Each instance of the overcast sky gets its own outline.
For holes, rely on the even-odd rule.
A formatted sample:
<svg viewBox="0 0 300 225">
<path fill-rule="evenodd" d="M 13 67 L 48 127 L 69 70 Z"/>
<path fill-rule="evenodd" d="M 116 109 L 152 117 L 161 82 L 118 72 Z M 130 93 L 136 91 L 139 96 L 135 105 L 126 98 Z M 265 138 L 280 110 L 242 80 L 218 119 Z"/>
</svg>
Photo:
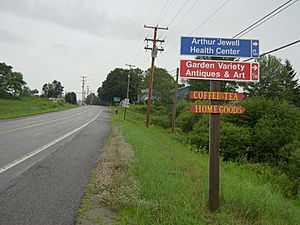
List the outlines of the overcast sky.
<svg viewBox="0 0 300 225">
<path fill-rule="evenodd" d="M 287 0 L 218 0 L 212 1 L 194 0 L 72 0 L 0 0 L 0 61 L 13 66 L 15 71 L 23 73 L 24 79 L 30 88 L 41 90 L 42 85 L 55 79 L 61 81 L 66 91 L 75 91 L 80 99 L 81 85 L 81 76 L 87 76 L 87 84 L 93 92 L 96 92 L 110 71 L 117 67 L 126 68 L 125 64 L 133 64 L 142 69 L 147 69 L 150 65 L 150 52 L 144 52 L 144 40 L 145 36 L 152 37 L 153 31 L 149 29 L 144 29 L 144 24 L 151 25 L 169 26 L 169 31 L 159 31 L 158 36 L 167 40 L 163 45 L 165 51 L 157 56 L 156 65 L 172 71 L 178 67 L 180 58 L 179 51 L 180 36 L 213 37 L 231 38 L 236 34 L 287 1 Z M 300 2 L 296 3 L 265 23 L 242 37 L 244 39 L 260 39 L 260 52 L 262 53 L 300 39 Z M 300 43 L 275 53 L 276 56 L 284 60 L 290 59 L 300 78 Z M 225 3 L 227 3 L 217 13 L 212 14 Z"/>
</svg>

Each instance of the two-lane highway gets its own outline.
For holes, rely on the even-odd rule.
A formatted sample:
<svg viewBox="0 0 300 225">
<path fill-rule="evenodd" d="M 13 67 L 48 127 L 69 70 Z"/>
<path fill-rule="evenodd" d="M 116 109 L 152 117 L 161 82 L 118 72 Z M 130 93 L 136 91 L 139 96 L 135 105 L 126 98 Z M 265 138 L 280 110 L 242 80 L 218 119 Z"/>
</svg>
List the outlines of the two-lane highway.
<svg viewBox="0 0 300 225">
<path fill-rule="evenodd" d="M 37 224 L 73 224 L 76 220 L 76 213 L 77 209 L 80 205 L 80 200 L 84 193 L 84 188 L 88 181 L 90 174 L 101 151 L 105 139 L 110 128 L 109 114 L 107 108 L 98 106 L 85 106 L 59 112 L 51 113 L 11 120 L 0 121 L 0 224 L 28 224 L 32 225 Z"/>
</svg>

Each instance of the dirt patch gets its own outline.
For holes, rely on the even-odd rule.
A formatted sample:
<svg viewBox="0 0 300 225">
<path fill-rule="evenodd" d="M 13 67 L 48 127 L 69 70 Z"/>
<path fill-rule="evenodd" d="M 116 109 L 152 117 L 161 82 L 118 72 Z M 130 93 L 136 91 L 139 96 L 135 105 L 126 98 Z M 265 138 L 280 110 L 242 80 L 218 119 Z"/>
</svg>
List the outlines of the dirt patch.
<svg viewBox="0 0 300 225">
<path fill-rule="evenodd" d="M 118 224 L 117 221 L 118 210 L 123 207 L 129 206 L 133 204 L 137 201 L 138 184 L 136 179 L 128 174 L 134 158 L 134 154 L 132 149 L 125 141 L 121 135 L 118 127 L 114 126 L 111 131 L 109 140 L 98 160 L 96 168 L 93 173 L 90 183 L 87 188 L 87 193 L 83 200 L 82 207 L 79 211 L 80 213 L 77 223 L 83 225 L 106 224 Z"/>
</svg>

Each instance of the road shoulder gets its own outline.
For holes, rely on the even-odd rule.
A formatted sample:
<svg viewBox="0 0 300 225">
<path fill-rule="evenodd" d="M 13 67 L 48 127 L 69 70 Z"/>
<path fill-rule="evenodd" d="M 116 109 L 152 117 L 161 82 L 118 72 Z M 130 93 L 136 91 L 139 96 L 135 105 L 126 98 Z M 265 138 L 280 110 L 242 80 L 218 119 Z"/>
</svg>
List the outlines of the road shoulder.
<svg viewBox="0 0 300 225">
<path fill-rule="evenodd" d="M 91 177 L 91 180 L 86 190 L 86 194 L 82 202 L 82 207 L 79 211 L 79 217 L 77 221 L 77 225 L 117 224 L 120 223 L 118 215 L 118 208 L 122 205 L 129 205 L 136 201 L 138 188 L 137 181 L 132 176 L 128 176 L 128 174 L 134 158 L 134 154 L 132 149 L 125 141 L 121 135 L 119 129 L 116 125 L 112 125 L 111 131 L 105 147 L 98 160 L 97 165 Z M 133 178 L 128 180 L 129 177 Z"/>
</svg>

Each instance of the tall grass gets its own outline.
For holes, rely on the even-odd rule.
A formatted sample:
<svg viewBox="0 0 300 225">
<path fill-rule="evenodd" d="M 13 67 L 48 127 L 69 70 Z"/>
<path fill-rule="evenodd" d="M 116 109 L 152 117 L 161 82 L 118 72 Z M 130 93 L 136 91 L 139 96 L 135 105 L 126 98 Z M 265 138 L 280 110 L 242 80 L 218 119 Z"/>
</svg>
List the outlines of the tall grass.
<svg viewBox="0 0 300 225">
<path fill-rule="evenodd" d="M 63 110 L 64 109 L 75 107 L 75 105 L 72 105 L 67 103 L 63 101 L 59 101 L 55 103 L 46 99 L 35 97 L 22 97 L 18 99 L 0 99 L 0 119 L 6 119 L 19 117 L 38 114 L 43 113 Z"/>
<path fill-rule="evenodd" d="M 207 155 L 194 152 L 187 146 L 172 139 L 166 131 L 152 126 L 147 129 L 142 118 L 136 118 L 137 114 L 127 110 L 127 120 L 123 120 L 122 111 L 114 119 L 121 127 L 122 134 L 134 150 L 135 160 L 128 176 L 135 176 L 139 182 L 139 193 L 137 204 L 119 208 L 120 221 L 131 223 L 133 218 L 136 224 L 234 224 L 266 224 L 279 225 L 284 224 L 291 225 L 300 223 L 300 207 L 285 199 L 280 193 L 273 190 L 269 184 L 254 176 L 247 168 L 228 163 L 221 163 L 220 170 L 220 193 L 221 207 L 218 213 L 212 214 L 207 210 L 208 188 L 208 159 Z"/>
</svg>

